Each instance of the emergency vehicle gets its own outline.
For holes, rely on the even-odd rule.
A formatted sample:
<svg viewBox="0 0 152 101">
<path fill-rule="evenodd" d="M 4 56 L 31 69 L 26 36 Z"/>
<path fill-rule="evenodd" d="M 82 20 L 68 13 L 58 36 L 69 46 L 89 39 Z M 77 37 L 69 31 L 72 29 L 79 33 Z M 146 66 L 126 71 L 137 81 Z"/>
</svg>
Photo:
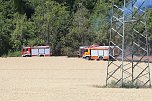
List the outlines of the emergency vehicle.
<svg viewBox="0 0 152 101">
<path fill-rule="evenodd" d="M 51 50 L 50 46 L 35 46 L 33 47 L 23 47 L 22 50 L 22 56 L 25 57 L 39 56 L 51 56 L 52 52 L 51 54 Z"/>
<path fill-rule="evenodd" d="M 118 49 L 117 48 L 113 49 L 115 47 L 111 46 L 91 46 L 89 47 L 83 48 L 83 50 L 82 57 L 88 60 L 102 60 L 115 59 L 115 56 L 119 55 L 118 54 Z M 111 53 L 113 54 L 109 55 L 109 51 L 110 49 L 114 51 Z"/>
</svg>

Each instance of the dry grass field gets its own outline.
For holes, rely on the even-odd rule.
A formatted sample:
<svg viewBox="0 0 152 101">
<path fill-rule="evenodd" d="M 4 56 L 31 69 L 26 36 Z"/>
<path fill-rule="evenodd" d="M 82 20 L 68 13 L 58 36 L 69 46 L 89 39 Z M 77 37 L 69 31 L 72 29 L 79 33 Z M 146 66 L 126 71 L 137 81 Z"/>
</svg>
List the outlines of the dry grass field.
<svg viewBox="0 0 152 101">
<path fill-rule="evenodd" d="M 80 58 L 55 57 L 36 57 L 26 58 L 20 57 L 18 58 L 0 58 L 0 101 L 152 101 L 152 89 L 132 89 L 110 88 L 99 88 L 96 86 L 101 86 L 105 85 L 106 71 L 107 62 L 105 61 L 87 61 Z M 149 65 L 152 67 L 152 64 Z"/>
</svg>

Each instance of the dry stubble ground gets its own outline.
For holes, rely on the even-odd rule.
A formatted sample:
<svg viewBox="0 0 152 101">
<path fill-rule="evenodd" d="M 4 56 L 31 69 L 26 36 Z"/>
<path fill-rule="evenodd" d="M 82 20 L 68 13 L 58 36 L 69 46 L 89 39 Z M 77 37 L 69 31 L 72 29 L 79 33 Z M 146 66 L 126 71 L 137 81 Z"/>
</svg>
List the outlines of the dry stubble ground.
<svg viewBox="0 0 152 101">
<path fill-rule="evenodd" d="M 107 62 L 105 61 L 88 61 L 78 58 L 55 57 L 39 57 L 25 58 L 19 57 L 21 58 L 0 58 L 0 101 L 152 101 L 152 89 L 129 89 L 107 88 L 99 88 L 95 85 L 100 86 L 105 85 L 106 71 Z"/>
</svg>

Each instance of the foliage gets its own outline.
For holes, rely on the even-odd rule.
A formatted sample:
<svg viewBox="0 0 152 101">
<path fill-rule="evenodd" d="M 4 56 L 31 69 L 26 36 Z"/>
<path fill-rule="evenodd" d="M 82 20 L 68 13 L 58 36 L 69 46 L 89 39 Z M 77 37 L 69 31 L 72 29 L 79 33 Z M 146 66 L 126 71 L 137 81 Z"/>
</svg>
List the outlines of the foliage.
<svg viewBox="0 0 152 101">
<path fill-rule="evenodd" d="M 57 49 L 61 47 L 61 39 L 66 33 L 66 29 L 68 22 L 69 13 L 70 12 L 66 11 L 66 7 L 53 1 L 46 0 L 45 2 L 40 2 L 39 5 L 38 4 L 35 10 L 35 13 L 33 17 L 33 20 L 35 24 L 39 39 L 42 39 L 45 43 L 42 44 L 47 44 L 52 46 L 53 50 L 53 54 L 59 54 L 61 53 L 57 51 L 62 49 Z M 38 42 L 37 44 L 39 44 Z M 48 41 L 45 41 L 46 40 Z"/>
<path fill-rule="evenodd" d="M 88 16 L 88 11 L 84 6 L 80 5 L 79 5 L 80 7 L 73 16 L 74 16 L 72 21 L 72 25 L 69 28 L 69 34 L 67 34 L 67 39 L 66 39 L 68 44 L 65 45 L 69 46 L 69 44 L 72 48 L 77 49 L 78 49 L 79 46 L 83 45 L 87 45 L 91 44 L 91 43 L 93 40 L 94 36 L 91 30 Z"/>
<path fill-rule="evenodd" d="M 76 55 L 78 50 L 79 46 L 95 44 L 96 43 L 100 45 L 108 45 L 108 36 L 110 24 L 110 14 L 112 2 L 119 4 L 123 4 L 121 0 L 0 0 L 0 56 L 10 53 L 9 54 L 13 52 L 20 51 L 23 46 L 46 45 L 50 45 L 52 47 L 54 55 Z M 147 26 L 148 32 L 152 31 L 152 12 L 149 10 L 147 14 L 147 22 L 148 22 Z M 152 54 L 152 37 L 151 33 L 149 34 L 150 46 L 150 51 Z"/>
<path fill-rule="evenodd" d="M 150 54 L 152 54 L 152 33 L 151 35 L 152 29 L 152 11 L 150 10 L 148 10 L 147 13 L 147 30 L 149 34 L 148 35 L 149 41 L 149 45 L 150 47 L 149 46 L 150 50 Z"/>
<path fill-rule="evenodd" d="M 7 55 L 7 57 L 21 57 L 21 51 L 17 51 L 13 52 L 9 51 Z"/>
<path fill-rule="evenodd" d="M 120 83 L 116 84 L 117 82 L 113 80 L 108 84 L 107 83 L 107 87 L 110 88 L 140 88 L 143 87 L 143 84 L 139 82 L 132 83 L 131 81 L 124 81 L 123 83 L 123 87 L 122 86 L 122 84 Z M 105 85 L 104 87 L 106 87 Z"/>
</svg>

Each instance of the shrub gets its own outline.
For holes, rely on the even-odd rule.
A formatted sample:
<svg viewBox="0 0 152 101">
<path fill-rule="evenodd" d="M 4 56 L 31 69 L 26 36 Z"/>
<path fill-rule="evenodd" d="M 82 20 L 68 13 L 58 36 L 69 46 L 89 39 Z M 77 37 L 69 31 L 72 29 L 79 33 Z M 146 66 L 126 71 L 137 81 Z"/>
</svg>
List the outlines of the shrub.
<svg viewBox="0 0 152 101">
<path fill-rule="evenodd" d="M 116 83 L 116 81 L 112 80 L 111 82 L 107 84 L 107 87 L 110 88 L 149 88 L 145 86 L 143 86 L 143 84 L 137 81 L 138 82 L 132 83 L 132 81 L 124 81 L 123 85 L 120 83 Z M 105 85 L 104 87 L 106 87 Z"/>
<path fill-rule="evenodd" d="M 2 57 L 21 57 L 21 51 L 9 51 L 8 54 L 3 55 Z"/>
<path fill-rule="evenodd" d="M 69 57 L 77 57 L 78 55 L 77 51 L 75 51 L 70 47 L 64 47 L 66 48 L 62 48 L 62 54 Z"/>
</svg>

